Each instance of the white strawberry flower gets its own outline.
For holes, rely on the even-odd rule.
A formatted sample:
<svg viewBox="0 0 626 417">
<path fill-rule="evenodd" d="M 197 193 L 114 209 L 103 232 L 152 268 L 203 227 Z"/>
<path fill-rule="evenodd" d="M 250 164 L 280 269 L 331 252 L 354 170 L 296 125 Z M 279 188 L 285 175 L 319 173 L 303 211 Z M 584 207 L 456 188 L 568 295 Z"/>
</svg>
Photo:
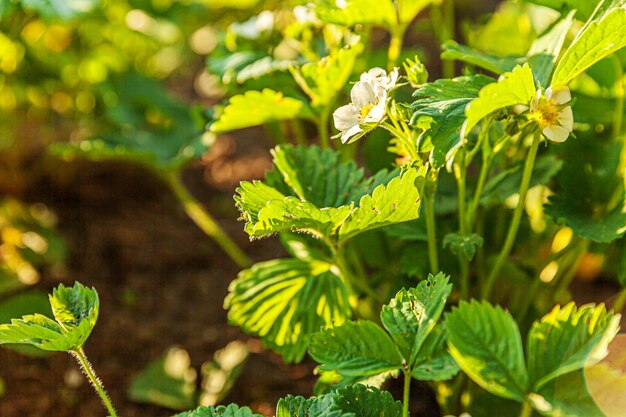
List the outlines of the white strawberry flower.
<svg viewBox="0 0 626 417">
<path fill-rule="evenodd" d="M 335 111 L 333 115 L 335 127 L 341 131 L 341 139 L 342 143 L 346 143 L 353 136 L 362 132 L 362 124 L 379 122 L 385 117 L 387 100 L 389 91 L 395 86 L 398 76 L 398 69 L 396 68 L 389 73 L 380 68 L 373 68 L 367 72 L 362 74 L 359 81 L 354 85 L 351 91 L 351 103 L 340 107 Z"/>
<path fill-rule="evenodd" d="M 530 104 L 529 118 L 537 122 L 541 129 L 544 136 L 548 139 L 555 142 L 563 142 L 567 140 L 573 129 L 574 118 L 571 106 L 567 105 L 572 99 L 569 88 L 564 85 L 559 87 L 549 87 L 543 95 L 542 90 L 538 90 Z"/>
</svg>

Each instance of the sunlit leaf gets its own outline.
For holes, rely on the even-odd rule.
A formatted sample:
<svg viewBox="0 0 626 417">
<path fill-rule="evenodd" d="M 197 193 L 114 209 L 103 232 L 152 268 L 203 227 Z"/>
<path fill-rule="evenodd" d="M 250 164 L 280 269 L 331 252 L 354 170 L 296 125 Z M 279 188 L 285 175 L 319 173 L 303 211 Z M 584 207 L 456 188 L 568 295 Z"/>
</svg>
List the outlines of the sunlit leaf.
<svg viewBox="0 0 626 417">
<path fill-rule="evenodd" d="M 494 395 L 523 402 L 529 387 L 528 376 L 524 360 L 524 354 L 520 332 L 517 324 L 511 315 L 498 306 L 494 306 L 486 302 L 471 301 L 471 302 L 461 301 L 460 305 L 445 315 L 446 327 L 448 331 L 448 344 L 451 354 L 463 371 L 475 382 Z"/>
<path fill-rule="evenodd" d="M 353 322 L 349 321 L 340 326 L 327 329 L 313 335 L 312 341 L 308 351 L 312 358 L 321 364 L 321 370 L 334 370 L 342 375 L 351 376 L 367 376 L 376 375 L 383 372 L 401 368 L 403 361 L 402 356 L 387 333 L 375 323 L 368 321 Z"/>
<path fill-rule="evenodd" d="M 552 85 L 567 85 L 573 79 L 600 60 L 626 46 L 626 32 L 624 28 L 626 24 L 626 0 L 603 0 L 598 6 L 585 25 L 581 30 L 574 41 L 565 52 L 557 66 L 552 81 Z"/>
<path fill-rule="evenodd" d="M 486 86 L 481 89 L 478 97 L 469 103 L 465 111 L 467 118 L 461 133 L 462 137 L 466 137 L 479 122 L 485 117 L 497 110 L 518 104 L 528 104 L 536 92 L 534 78 L 530 68 L 527 64 L 523 66 L 518 66 L 508 73 L 503 74 L 497 83 L 493 83 Z"/>
<path fill-rule="evenodd" d="M 449 282 L 449 278 L 442 273 L 435 276 L 430 275 L 427 280 L 420 282 L 417 287 L 406 290 L 402 290 L 392 299 L 388 305 L 383 306 L 380 317 L 382 323 L 391 336 L 410 367 L 421 357 L 421 350 L 422 346 L 442 314 L 447 298 L 451 292 L 452 286 Z"/>
<path fill-rule="evenodd" d="M 421 11 L 431 4 L 437 4 L 439 0 L 414 0 L 408 1 L 404 0 L 398 1 L 396 0 L 396 6 L 398 9 L 399 20 L 402 22 L 408 23 L 412 21 Z"/>
<path fill-rule="evenodd" d="M 603 305 L 598 306 L 588 305 L 577 308 L 573 302 L 562 308 L 558 306 L 540 320 L 534 323 L 528 337 L 527 345 L 529 378 L 532 385 L 537 392 L 549 381 L 567 373 L 595 364 L 604 358 L 608 352 L 607 347 L 610 342 L 616 335 L 619 328 L 619 317 L 612 313 L 608 313 Z"/>
<path fill-rule="evenodd" d="M 433 147 L 429 159 L 434 166 L 439 167 L 445 165 L 446 160 L 463 142 L 460 133 L 461 128 L 466 119 L 465 110 L 468 103 L 477 98 L 481 89 L 495 80 L 483 75 L 461 76 L 450 80 L 443 79 L 421 86 L 413 94 L 417 99 L 411 106 L 415 111 L 411 124 L 418 125 L 424 124 L 428 126 L 420 136 L 419 142 L 429 141 Z"/>
<path fill-rule="evenodd" d="M 331 265 L 321 262 L 306 262 L 295 259 L 278 259 L 256 264 L 252 268 L 242 271 L 236 280 L 231 283 L 230 293 L 225 302 L 230 322 L 239 326 L 245 331 L 261 338 L 265 344 L 284 355 L 284 359 L 289 362 L 301 360 L 308 346 L 310 335 L 321 328 L 332 324 L 339 325 L 350 317 L 350 306 L 348 300 L 348 290 Z"/>
<path fill-rule="evenodd" d="M 265 89 L 262 91 L 248 91 L 243 94 L 232 97 L 220 116 L 216 122 L 211 125 L 211 132 L 220 133 L 255 126 L 261 125 L 272 122 L 297 119 L 312 119 L 313 115 L 312 111 L 304 101 L 295 98 L 287 97 L 280 93 L 269 89 Z"/>
<path fill-rule="evenodd" d="M 321 20 L 330 23 L 347 26 L 353 26 L 357 24 L 369 24 L 382 25 L 390 27 L 397 22 L 395 8 L 391 0 L 347 0 L 338 2 L 335 0 L 321 0 L 314 3 L 316 13 Z"/>
<path fill-rule="evenodd" d="M 12 318 L 23 316 L 32 313 L 38 313 L 52 318 L 52 312 L 47 294 L 41 292 L 31 291 L 14 295 L 5 300 L 0 303 L 0 324 L 9 324 Z M 42 356 L 46 354 L 46 351 L 41 350 L 29 345 L 4 345 L 7 347 L 24 354 L 36 356 Z"/>
</svg>

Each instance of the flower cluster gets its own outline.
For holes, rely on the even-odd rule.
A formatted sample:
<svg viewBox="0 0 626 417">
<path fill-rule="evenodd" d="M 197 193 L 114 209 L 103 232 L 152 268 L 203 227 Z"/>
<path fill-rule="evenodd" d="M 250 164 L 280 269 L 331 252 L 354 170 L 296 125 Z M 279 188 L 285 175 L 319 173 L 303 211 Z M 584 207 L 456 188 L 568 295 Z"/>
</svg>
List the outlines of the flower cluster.
<svg viewBox="0 0 626 417">
<path fill-rule="evenodd" d="M 398 78 L 398 70 L 397 68 L 388 73 L 384 69 L 376 67 L 361 75 L 360 79 L 353 87 L 351 91 L 351 103 L 338 108 L 333 115 L 335 127 L 341 131 L 341 139 L 342 143 L 346 143 L 352 137 L 364 131 L 360 125 L 368 123 L 378 123 L 384 118 L 386 111 L 386 105 L 389 91 L 395 86 Z"/>
<path fill-rule="evenodd" d="M 538 89 L 529 106 L 521 106 L 518 110 L 524 111 L 529 110 L 528 116 L 530 120 L 535 121 L 541 129 L 544 136 L 548 139 L 555 142 L 564 142 L 569 136 L 573 129 L 573 112 L 570 103 L 572 99 L 569 88 L 565 86 L 559 87 L 550 87 L 544 92 Z"/>
</svg>

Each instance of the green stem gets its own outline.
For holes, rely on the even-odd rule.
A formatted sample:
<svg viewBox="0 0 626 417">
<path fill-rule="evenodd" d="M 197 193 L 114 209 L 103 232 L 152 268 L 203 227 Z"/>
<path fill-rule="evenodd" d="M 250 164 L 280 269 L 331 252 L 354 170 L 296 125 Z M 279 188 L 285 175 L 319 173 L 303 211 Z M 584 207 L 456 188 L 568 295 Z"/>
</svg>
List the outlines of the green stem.
<svg viewBox="0 0 626 417">
<path fill-rule="evenodd" d="M 615 107 L 613 132 L 615 137 L 619 136 L 622 132 L 623 122 L 624 106 L 625 96 L 624 73 L 620 59 L 616 54 L 613 58 L 615 63 L 616 74 L 615 97 L 616 102 Z"/>
<path fill-rule="evenodd" d="M 196 224 L 199 228 L 216 241 L 219 245 L 239 267 L 246 268 L 252 265 L 252 261 L 222 229 L 214 218 L 210 214 L 191 194 L 182 182 L 178 172 L 170 172 L 163 177 L 171 188 L 189 216 Z"/>
<path fill-rule="evenodd" d="M 97 376 L 92 366 L 82 348 L 68 352 L 73 355 L 76 359 L 92 385 L 100 397 L 107 410 L 110 417 L 117 417 L 117 413 L 112 403 L 110 398 L 104 388 L 103 384 Z"/>
<path fill-rule="evenodd" d="M 434 209 L 434 195 L 425 195 L 424 202 L 424 206 L 426 219 L 429 261 L 431 273 L 434 275 L 440 271 L 438 257 L 438 249 L 436 235 L 436 227 Z"/>
<path fill-rule="evenodd" d="M 466 216 L 468 214 L 466 210 L 466 177 L 467 167 L 465 161 L 465 151 L 460 149 L 454 168 L 455 177 L 457 181 L 458 193 L 458 209 L 459 231 L 462 236 L 466 236 L 468 233 L 467 221 Z M 462 254 L 458 256 L 461 271 L 460 282 L 460 291 L 463 298 L 468 298 L 469 294 L 469 260 Z"/>
<path fill-rule="evenodd" d="M 616 313 L 620 313 L 624 308 L 624 306 L 626 303 L 626 287 L 620 291 L 614 304 L 613 305 L 613 309 Z"/>
<path fill-rule="evenodd" d="M 403 43 L 403 39 L 407 28 L 407 24 L 398 24 L 390 29 L 391 36 L 388 53 L 388 71 L 390 71 L 396 66 L 402 49 Z"/>
<path fill-rule="evenodd" d="M 454 40 L 455 36 L 455 9 L 454 0 L 443 0 L 442 4 L 444 27 L 444 37 L 441 39 L 442 43 L 449 40 Z M 442 65 L 443 78 L 453 78 L 455 74 L 454 60 L 443 60 Z"/>
<path fill-rule="evenodd" d="M 521 411 L 519 417 L 531 417 L 533 412 L 532 406 L 529 401 L 525 400 L 522 405 Z"/>
<path fill-rule="evenodd" d="M 467 217 L 468 218 L 467 222 L 471 231 L 474 226 L 477 212 L 480 202 L 483 190 L 486 183 L 487 177 L 491 167 L 492 158 L 484 158 L 481 168 L 478 181 L 474 195 L 472 200 L 470 203 L 469 211 Z"/>
<path fill-rule="evenodd" d="M 275 145 L 287 143 L 287 139 L 282 129 L 282 126 L 277 122 L 272 122 L 265 125 L 267 131 L 270 135 Z"/>
<path fill-rule="evenodd" d="M 320 144 L 322 149 L 327 149 L 330 145 L 330 140 L 328 131 L 328 127 L 330 114 L 330 108 L 324 108 L 321 113 L 317 121 L 317 125 L 320 139 Z"/>
<path fill-rule="evenodd" d="M 298 119 L 294 119 L 293 121 L 292 119 L 292 127 L 297 145 L 304 146 L 307 142 L 306 137 L 306 133 L 303 124 L 302 120 Z"/>
<path fill-rule="evenodd" d="M 404 378 L 403 401 L 403 417 L 409 417 L 409 406 L 410 392 L 411 376 L 409 372 L 408 371 L 404 371 Z"/>
<path fill-rule="evenodd" d="M 506 237 L 505 242 L 483 288 L 482 295 L 482 299 L 489 299 L 495 282 L 506 259 L 511 251 L 516 239 L 525 205 L 527 195 L 538 149 L 541 138 L 541 132 L 537 131 L 534 135 L 531 147 L 525 163 L 522 180 L 519 191 L 519 200 L 514 212 Z"/>
</svg>

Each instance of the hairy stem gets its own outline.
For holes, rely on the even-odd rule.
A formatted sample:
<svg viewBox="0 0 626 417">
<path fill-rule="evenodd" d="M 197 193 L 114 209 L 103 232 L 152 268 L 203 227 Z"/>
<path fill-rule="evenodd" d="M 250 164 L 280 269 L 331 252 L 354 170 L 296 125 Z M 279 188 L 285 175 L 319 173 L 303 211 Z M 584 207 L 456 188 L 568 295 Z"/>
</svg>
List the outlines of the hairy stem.
<svg viewBox="0 0 626 417">
<path fill-rule="evenodd" d="M 252 261 L 222 229 L 214 218 L 210 214 L 191 194 L 185 186 L 177 172 L 172 172 L 165 175 L 165 179 L 171 188 L 189 216 L 196 224 L 201 229 L 209 236 L 215 240 L 218 244 L 239 267 L 246 268 L 252 265 Z"/>
<path fill-rule="evenodd" d="M 404 371 L 404 378 L 403 401 L 403 417 L 409 417 L 409 406 L 410 392 L 411 376 L 409 372 L 408 371 Z"/>
<path fill-rule="evenodd" d="M 100 397 L 110 417 L 117 417 L 117 413 L 112 403 L 110 398 L 104 388 L 103 384 L 97 376 L 92 366 L 82 348 L 68 352 L 73 356 L 74 356 L 82 369 L 92 385 Z"/>
<path fill-rule="evenodd" d="M 434 195 L 426 194 L 424 200 L 424 206 L 426 218 L 428 245 L 428 250 L 430 269 L 433 275 L 437 274 L 440 270 L 439 266 L 437 241 L 436 234 L 436 227 L 434 209 Z"/>
<path fill-rule="evenodd" d="M 511 220 L 504 244 L 482 290 L 481 298 L 486 299 L 490 297 L 494 284 L 506 259 L 509 255 L 511 251 L 516 239 L 525 205 L 527 193 L 528 191 L 538 149 L 541 138 L 541 132 L 537 131 L 534 135 L 531 147 L 525 163 L 522 180 L 519 191 L 519 199 Z"/>
</svg>

